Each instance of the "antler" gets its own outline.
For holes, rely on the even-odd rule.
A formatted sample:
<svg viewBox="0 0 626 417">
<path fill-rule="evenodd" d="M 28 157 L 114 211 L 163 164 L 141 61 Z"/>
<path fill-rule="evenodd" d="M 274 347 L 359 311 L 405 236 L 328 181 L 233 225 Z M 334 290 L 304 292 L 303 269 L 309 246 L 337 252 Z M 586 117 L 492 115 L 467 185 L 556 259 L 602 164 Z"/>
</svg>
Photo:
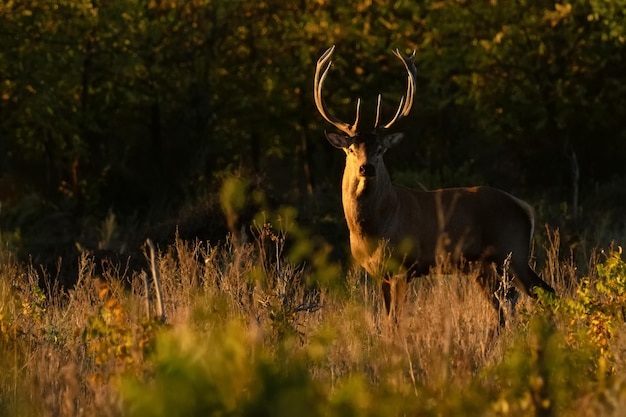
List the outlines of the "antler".
<svg viewBox="0 0 626 417">
<path fill-rule="evenodd" d="M 387 129 L 393 125 L 400 117 L 404 117 L 408 115 L 412 107 L 414 99 L 415 85 L 416 84 L 415 77 L 416 68 L 413 60 L 415 56 L 415 50 L 410 56 L 406 56 L 396 49 L 393 53 L 402 61 L 407 71 L 407 88 L 406 95 L 401 97 L 399 106 L 392 120 L 382 127 L 383 129 Z M 378 98 L 376 114 L 375 128 L 378 128 L 379 119 L 380 113 L 381 95 L 379 94 Z"/>
<path fill-rule="evenodd" d="M 322 95 L 322 91 L 323 83 L 330 69 L 332 62 L 330 59 L 334 51 L 335 45 L 327 49 L 317 62 L 314 84 L 314 95 L 316 107 L 324 119 L 340 130 L 352 137 L 356 135 L 360 112 L 360 99 L 357 100 L 356 111 L 356 118 L 354 123 L 350 125 L 330 115 L 324 102 Z M 326 67 L 323 71 L 320 77 L 320 72 L 325 65 Z"/>
<path fill-rule="evenodd" d="M 333 45 L 324 52 L 317 62 L 314 83 L 314 96 L 316 106 L 323 118 L 340 130 L 352 137 L 357 134 L 357 126 L 359 121 L 360 111 L 360 99 L 357 100 L 355 122 L 351 125 L 340 120 L 330 115 L 322 97 L 322 93 L 323 83 L 329 71 L 332 64 L 331 57 L 334 51 L 335 45 Z M 393 125 L 399 118 L 407 116 L 411 109 L 414 101 L 415 83 L 416 85 L 415 76 L 416 69 L 413 60 L 415 57 L 415 50 L 410 56 L 406 56 L 397 49 L 392 52 L 402 61 L 407 71 L 407 90 L 405 96 L 401 97 L 399 106 L 392 120 L 383 126 L 382 129 L 387 129 Z M 377 103 L 376 116 L 374 128 L 378 128 L 379 124 L 381 100 L 381 96 L 379 93 Z"/>
</svg>

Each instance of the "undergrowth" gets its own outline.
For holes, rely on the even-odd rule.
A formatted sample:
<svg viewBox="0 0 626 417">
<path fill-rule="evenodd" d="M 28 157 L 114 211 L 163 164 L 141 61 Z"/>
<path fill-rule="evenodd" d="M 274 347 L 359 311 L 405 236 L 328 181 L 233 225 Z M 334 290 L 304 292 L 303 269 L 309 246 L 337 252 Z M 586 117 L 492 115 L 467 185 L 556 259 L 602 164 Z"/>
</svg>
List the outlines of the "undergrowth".
<svg viewBox="0 0 626 417">
<path fill-rule="evenodd" d="M 626 399 L 624 317 L 626 298 L 626 267 L 619 247 L 591 259 L 589 272 L 580 277 L 571 260 L 562 260 L 558 252 L 558 233 L 553 233 L 545 250 L 547 261 L 540 273 L 558 291 L 559 299 L 541 295 L 537 302 L 523 296 L 506 329 L 497 329 L 497 316 L 470 278 L 460 274 L 436 272 L 412 284 L 399 323 L 390 325 L 383 311 L 379 287 L 357 267 L 344 270 L 327 259 L 325 245 L 298 241 L 290 246 L 287 241 L 303 232 L 265 221 L 254 224 L 251 243 L 239 238 L 219 245 L 181 239 L 157 252 L 167 319 L 165 323 L 146 315 L 142 271 L 136 271 L 125 281 L 113 266 L 96 277 L 94 261 L 87 252 L 80 258 L 78 284 L 66 293 L 52 287 L 34 266 L 20 264 L 5 250 L 0 255 L 0 414 L 10 416 L 188 416 L 211 415 L 238 416 L 374 416 L 413 415 L 436 416 L 618 416 Z"/>
</svg>

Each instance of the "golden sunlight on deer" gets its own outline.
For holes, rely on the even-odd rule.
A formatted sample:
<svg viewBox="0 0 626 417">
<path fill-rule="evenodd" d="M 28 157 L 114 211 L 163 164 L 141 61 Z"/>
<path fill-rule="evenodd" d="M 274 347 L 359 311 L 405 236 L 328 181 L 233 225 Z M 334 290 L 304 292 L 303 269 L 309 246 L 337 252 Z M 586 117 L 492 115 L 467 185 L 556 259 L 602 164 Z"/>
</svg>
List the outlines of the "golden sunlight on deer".
<svg viewBox="0 0 626 417">
<path fill-rule="evenodd" d="M 426 274 L 444 260 L 460 266 L 473 266 L 478 273 L 476 280 L 498 313 L 500 325 L 505 324 L 505 314 L 499 300 L 512 300 L 516 294 L 511 289 L 502 295 L 498 294 L 504 265 L 508 258 L 515 286 L 531 297 L 536 297 L 535 288 L 554 293 L 553 288 L 543 281 L 528 264 L 530 242 L 534 228 L 534 211 L 528 204 L 505 192 L 489 187 L 455 188 L 430 191 L 419 191 L 392 184 L 383 156 L 387 150 L 399 144 L 403 137 L 403 133 L 388 133 L 388 129 L 399 119 L 408 115 L 414 101 L 415 77 L 414 52 L 410 57 L 394 51 L 406 69 L 407 77 L 407 89 L 393 118 L 384 125 L 380 123 L 380 94 L 378 100 L 374 128 L 362 128 L 358 126 L 360 113 L 360 98 L 357 102 L 355 123 L 348 124 L 330 115 L 322 95 L 323 84 L 331 66 L 332 46 L 318 59 L 314 81 L 314 95 L 316 107 L 324 119 L 343 133 L 325 133 L 329 142 L 346 153 L 346 161 L 342 184 L 342 200 L 345 217 L 350 233 L 350 246 L 353 257 L 368 273 L 381 281 L 385 307 L 389 316 L 397 318 L 404 299 L 406 283 L 415 277 Z"/>
</svg>

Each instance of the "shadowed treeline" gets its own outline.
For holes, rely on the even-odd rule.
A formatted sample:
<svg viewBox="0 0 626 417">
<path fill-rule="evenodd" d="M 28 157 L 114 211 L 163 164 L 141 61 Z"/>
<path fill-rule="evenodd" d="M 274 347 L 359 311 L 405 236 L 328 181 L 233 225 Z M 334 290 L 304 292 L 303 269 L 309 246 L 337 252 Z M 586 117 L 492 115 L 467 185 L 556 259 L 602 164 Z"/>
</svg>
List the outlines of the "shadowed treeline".
<svg viewBox="0 0 626 417">
<path fill-rule="evenodd" d="M 363 100 L 363 114 L 373 114 L 377 93 L 383 93 L 382 118 L 389 119 L 404 88 L 403 70 L 389 52 L 416 50 L 416 85 L 413 112 L 397 126 L 407 134 L 401 150 L 388 156 L 392 178 L 407 185 L 431 187 L 489 184 L 510 191 L 534 204 L 540 221 L 561 228 L 566 245 L 587 250 L 623 235 L 625 129 L 624 2 L 585 1 L 555 2 L 362 1 L 344 5 L 331 2 L 174 0 L 110 1 L 59 0 L 55 1 L 10 1 L 0 4 L 0 174 L 1 228 L 3 242 L 25 257 L 32 254 L 37 263 L 51 265 L 80 246 L 89 249 L 136 250 L 145 237 L 161 234 L 171 243 L 177 226 L 188 236 L 222 241 L 228 225 L 216 196 L 225 179 L 235 174 L 247 184 L 249 198 L 238 221 L 245 226 L 259 208 L 297 207 L 300 218 L 332 242 L 344 240 L 338 193 L 341 160 L 322 138 L 325 125 L 313 107 L 314 60 L 333 43 L 339 52 L 328 87 L 327 105 L 342 119 L 350 120 L 357 96 Z M 104 234 L 111 215 L 117 220 L 117 235 Z"/>
</svg>

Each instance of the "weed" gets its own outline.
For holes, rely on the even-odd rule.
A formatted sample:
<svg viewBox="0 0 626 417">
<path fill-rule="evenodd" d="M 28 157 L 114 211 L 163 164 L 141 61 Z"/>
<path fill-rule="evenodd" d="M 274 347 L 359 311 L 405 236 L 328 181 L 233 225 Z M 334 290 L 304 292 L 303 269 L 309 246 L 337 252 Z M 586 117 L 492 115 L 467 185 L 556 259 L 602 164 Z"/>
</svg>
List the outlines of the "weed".
<svg viewBox="0 0 626 417">
<path fill-rule="evenodd" d="M 252 242 L 227 240 L 219 245 L 177 238 L 173 245 L 155 253 L 163 285 L 168 325 L 146 319 L 140 274 L 129 274 L 104 261 L 102 277 L 94 277 L 95 265 L 87 253 L 79 258 L 77 285 L 65 294 L 39 288 L 34 266 L 18 264 L 7 254 L 1 255 L 0 286 L 0 412 L 4 415 L 112 416 L 131 415 L 237 415 L 368 416 L 413 415 L 564 416 L 618 415 L 626 393 L 625 369 L 626 339 L 622 334 L 626 296 L 626 267 L 619 248 L 591 261 L 592 269 L 581 279 L 570 259 L 555 259 L 558 234 L 548 251 L 543 277 L 554 285 L 561 298 L 540 297 L 539 303 L 525 297 L 519 299 L 517 311 L 499 335 L 492 332 L 498 319 L 470 276 L 446 267 L 411 283 L 398 326 L 389 329 L 378 284 L 370 281 L 360 268 L 344 269 L 329 260 L 323 245 L 309 238 L 306 230 L 297 226 L 292 213 L 285 213 L 281 221 L 257 222 Z"/>
</svg>

